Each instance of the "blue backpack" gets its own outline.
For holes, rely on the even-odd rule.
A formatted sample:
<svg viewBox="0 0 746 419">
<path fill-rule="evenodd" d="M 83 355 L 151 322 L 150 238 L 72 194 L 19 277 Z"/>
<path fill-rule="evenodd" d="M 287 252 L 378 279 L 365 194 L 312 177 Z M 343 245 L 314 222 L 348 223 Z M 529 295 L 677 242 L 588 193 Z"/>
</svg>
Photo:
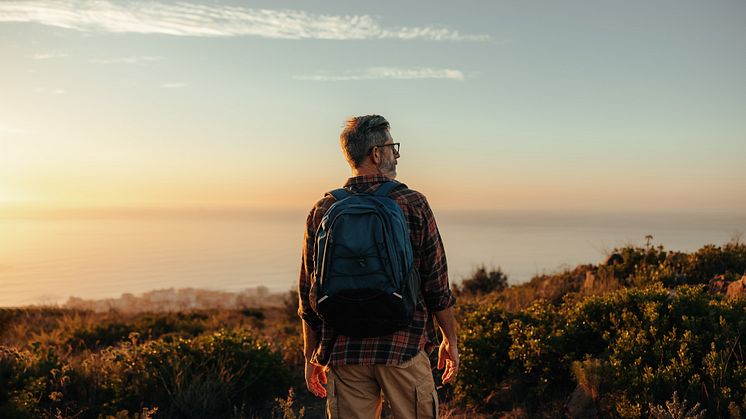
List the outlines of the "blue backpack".
<svg viewBox="0 0 746 419">
<path fill-rule="evenodd" d="M 407 221 L 400 206 L 387 194 L 402 183 L 390 181 L 381 185 L 374 194 L 352 193 L 345 189 L 339 189 L 329 192 L 337 200 L 327 211 L 316 233 L 314 260 L 314 269 L 311 286 L 311 304 L 317 315 L 338 333 L 353 337 L 369 337 L 386 335 L 402 329 L 411 323 L 420 290 L 419 277 L 413 265 L 413 255 Z"/>
</svg>

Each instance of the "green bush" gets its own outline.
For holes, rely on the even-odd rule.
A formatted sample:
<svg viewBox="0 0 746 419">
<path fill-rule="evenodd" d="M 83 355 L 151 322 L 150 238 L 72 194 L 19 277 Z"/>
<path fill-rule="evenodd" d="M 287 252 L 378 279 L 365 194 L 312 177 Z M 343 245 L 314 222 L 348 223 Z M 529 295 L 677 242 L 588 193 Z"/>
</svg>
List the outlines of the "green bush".
<svg viewBox="0 0 746 419">
<path fill-rule="evenodd" d="M 75 408 L 76 402 L 63 400 L 63 392 L 69 387 L 71 368 L 61 360 L 54 347 L 45 347 L 38 344 L 34 344 L 31 351 L 21 351 L 9 348 L 0 347 L 0 401 L 0 418 L 52 417 L 59 411 L 66 414 Z"/>
<path fill-rule="evenodd" d="M 487 398 L 498 390 L 496 384 L 505 380 L 509 377 L 508 370 L 511 365 L 509 358 L 506 356 L 511 345 L 509 330 L 510 319 L 509 314 L 497 306 L 493 305 L 481 309 L 477 306 L 460 307 L 461 312 L 465 313 L 461 321 L 459 343 L 460 341 L 460 373 L 455 390 L 456 394 L 471 405 L 480 405 Z"/>
<path fill-rule="evenodd" d="M 96 349 L 112 346 L 127 341 L 131 333 L 136 333 L 146 339 L 154 339 L 163 338 L 167 340 L 174 337 L 191 338 L 203 333 L 206 328 L 204 324 L 210 317 L 206 314 L 201 312 L 173 313 L 149 314 L 139 316 L 132 321 L 126 322 L 116 318 L 106 318 L 95 323 L 87 322 L 74 325 L 65 343 L 79 348 Z"/>
<path fill-rule="evenodd" d="M 453 288 L 456 295 L 459 296 L 464 294 L 472 296 L 477 296 L 504 290 L 508 285 L 507 280 L 507 276 L 502 272 L 501 268 L 491 269 L 488 271 L 484 265 L 480 265 L 469 278 L 464 279 L 460 285 L 454 284 Z"/>
<path fill-rule="evenodd" d="M 133 330 L 132 325 L 120 322 L 106 322 L 78 328 L 72 331 L 71 335 L 68 339 L 68 343 L 72 345 L 79 345 L 85 348 L 94 348 L 112 346 L 127 339 L 129 335 Z"/>
<path fill-rule="evenodd" d="M 267 407 L 266 403 L 286 394 L 291 382 L 289 373 L 283 364 L 281 355 L 248 334 L 239 332 L 217 332 L 210 335 L 203 335 L 193 340 L 179 339 L 169 342 L 159 340 L 147 341 L 141 344 L 134 342 L 108 352 L 107 357 L 111 364 L 112 380 L 108 383 L 115 392 L 115 404 L 136 410 L 146 406 L 159 406 L 158 417 L 205 417 L 210 415 L 222 417 L 228 417 L 236 411 L 259 410 Z"/>
<path fill-rule="evenodd" d="M 713 415 L 722 416 L 730 402 L 741 402 L 746 393 L 746 376 L 744 372 L 744 354 L 740 349 L 739 340 L 746 332 L 746 306 L 743 302 L 722 302 L 706 293 L 703 287 L 682 286 L 672 292 L 661 287 L 644 290 L 637 289 L 627 290 L 600 298 L 592 298 L 575 308 L 568 319 L 578 336 L 589 342 L 596 341 L 596 351 L 590 355 L 603 357 L 610 367 L 612 374 L 612 390 L 622 394 L 625 401 L 642 409 L 650 403 L 663 403 L 675 391 L 687 395 L 690 401 L 699 403 Z"/>
<path fill-rule="evenodd" d="M 677 252 L 665 251 L 663 246 L 644 248 L 629 246 L 612 251 L 622 256 L 623 263 L 600 267 L 606 270 L 611 270 L 613 274 L 631 286 L 643 287 L 656 283 L 661 283 L 668 287 L 690 284 L 706 284 L 717 276 L 722 275 L 731 280 L 738 279 L 746 273 L 746 244 L 734 241 L 723 246 L 707 245 L 692 254 Z"/>
<path fill-rule="evenodd" d="M 533 406 L 538 402 L 567 397 L 576 384 L 604 391 L 597 396 L 604 398 L 614 416 L 633 417 L 646 413 L 651 405 L 664 403 L 675 392 L 686 395 L 690 402 L 700 404 L 711 417 L 723 417 L 743 405 L 746 398 L 746 360 L 741 343 L 742 336 L 746 336 L 746 300 L 724 302 L 704 291 L 704 286 L 682 286 L 670 291 L 660 285 L 647 289 L 627 289 L 577 302 L 568 301 L 559 307 L 541 301 L 508 317 L 497 305 L 474 308 L 463 320 L 461 338 L 463 364 L 455 394 L 466 402 L 474 404 L 506 387 L 523 388 L 517 401 Z"/>
<path fill-rule="evenodd" d="M 24 406 L 18 403 L 18 391 L 24 387 L 24 363 L 23 354 L 16 350 L 0 347 L 0 417 L 11 419 L 26 417 Z"/>
<path fill-rule="evenodd" d="M 706 283 L 711 279 L 718 275 L 723 275 L 731 279 L 739 279 L 742 275 L 746 274 L 746 244 L 735 241 L 722 246 L 707 245 L 690 255 L 686 272 L 687 277 L 691 279 L 691 283 Z"/>
<path fill-rule="evenodd" d="M 95 352 L 85 352 L 78 357 L 64 359 L 58 356 L 54 348 L 35 345 L 32 351 L 20 351 L 7 348 L 0 350 L 0 418 L 69 416 L 95 418 L 101 415 L 121 415 L 122 411 L 135 412 L 156 409 L 155 417 L 189 418 L 246 416 L 259 415 L 271 409 L 275 398 L 286 395 L 291 383 L 290 375 L 279 353 L 246 332 L 216 332 L 193 339 L 153 340 L 139 342 L 135 333 L 130 341 Z"/>
<path fill-rule="evenodd" d="M 560 312 L 552 305 L 542 301 L 538 301 L 530 307 L 515 315 L 509 326 L 509 335 L 512 341 L 507 355 L 512 362 L 512 369 L 516 374 L 515 378 L 532 389 L 527 395 L 542 398 L 552 393 L 556 389 L 566 388 L 571 381 L 569 365 L 575 356 L 573 347 L 567 342 L 565 320 Z"/>
</svg>

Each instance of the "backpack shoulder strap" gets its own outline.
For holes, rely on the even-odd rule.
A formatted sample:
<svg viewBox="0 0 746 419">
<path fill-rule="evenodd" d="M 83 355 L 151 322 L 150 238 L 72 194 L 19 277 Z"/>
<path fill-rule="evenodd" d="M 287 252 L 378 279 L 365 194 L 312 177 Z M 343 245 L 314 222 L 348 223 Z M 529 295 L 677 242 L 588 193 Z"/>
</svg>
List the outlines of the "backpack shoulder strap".
<svg viewBox="0 0 746 419">
<path fill-rule="evenodd" d="M 348 197 L 352 195 L 347 189 L 343 188 L 339 188 L 328 192 L 327 195 L 330 195 L 334 197 L 336 201 L 339 201 Z"/>
<path fill-rule="evenodd" d="M 389 181 L 384 183 L 375 191 L 373 195 L 376 196 L 388 196 L 391 191 L 397 187 L 404 184 L 397 181 Z"/>
</svg>

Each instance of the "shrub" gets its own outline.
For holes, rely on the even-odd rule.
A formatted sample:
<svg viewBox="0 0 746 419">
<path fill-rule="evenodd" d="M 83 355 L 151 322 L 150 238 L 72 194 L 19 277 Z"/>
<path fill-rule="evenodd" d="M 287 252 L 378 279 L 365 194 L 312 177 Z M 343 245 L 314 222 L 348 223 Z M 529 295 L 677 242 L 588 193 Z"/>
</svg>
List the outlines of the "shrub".
<svg viewBox="0 0 746 419">
<path fill-rule="evenodd" d="M 32 351 L 21 351 L 0 347 L 0 417 L 90 417 L 127 415 L 129 411 L 141 416 L 172 417 L 231 417 L 239 412 L 242 416 L 260 415 L 270 409 L 275 398 L 286 394 L 291 384 L 290 374 L 283 364 L 281 355 L 246 332 L 217 332 L 190 340 L 186 339 L 138 341 L 135 333 L 128 342 L 96 352 L 84 352 L 75 358 L 60 358 L 54 347 L 34 345 Z"/>
<path fill-rule="evenodd" d="M 60 360 L 54 347 L 44 347 L 36 343 L 31 351 L 21 351 L 8 348 L 0 347 L 0 401 L 0 417 L 6 418 L 51 417 L 58 411 L 68 413 L 75 407 L 75 401 L 63 400 L 64 393 L 69 385 L 71 368 Z"/>
<path fill-rule="evenodd" d="M 652 405 L 663 403 L 675 392 L 686 395 L 692 403 L 699 403 L 710 415 L 721 417 L 731 411 L 740 411 L 746 397 L 746 361 L 740 339 L 746 335 L 746 300 L 723 302 L 705 292 L 703 286 L 682 286 L 670 291 L 660 284 L 646 289 L 626 289 L 602 296 L 590 297 L 579 302 L 568 300 L 558 308 L 544 300 L 514 314 L 507 314 L 496 306 L 474 306 L 465 311 L 461 333 L 462 370 L 456 388 L 456 395 L 468 403 L 478 404 L 506 387 L 513 388 L 514 400 L 531 411 L 536 405 L 567 397 L 576 383 L 610 404 L 615 415 L 622 417 L 638 417 L 646 413 Z"/>
<path fill-rule="evenodd" d="M 508 370 L 511 364 L 507 354 L 511 344 L 509 332 L 510 319 L 508 314 L 498 306 L 492 305 L 480 309 L 475 306 L 469 307 L 461 307 L 460 310 L 465 313 L 461 321 L 459 341 L 460 345 L 460 373 L 455 388 L 455 395 L 470 404 L 479 405 L 493 393 L 497 391 L 499 383 L 508 378 Z"/>
<path fill-rule="evenodd" d="M 107 322 L 83 326 L 72 331 L 71 335 L 68 340 L 68 344 L 81 345 L 86 348 L 91 348 L 111 346 L 125 340 L 133 330 L 131 325 L 120 322 Z"/>
<path fill-rule="evenodd" d="M 8 348 L 0 347 L 0 417 L 11 419 L 24 417 L 28 416 L 28 412 L 16 402 L 18 391 L 23 388 L 24 372 L 24 361 L 23 356 L 19 351 Z"/>
<path fill-rule="evenodd" d="M 566 328 L 564 324 L 565 320 L 559 311 L 552 305 L 539 301 L 530 307 L 518 313 L 509 325 L 509 335 L 511 339 L 511 343 L 508 353 L 517 377 L 525 386 L 530 386 L 531 390 L 528 395 L 542 398 L 555 390 L 567 388 L 571 380 L 569 366 L 575 357 L 574 348 L 568 346 Z"/>
<path fill-rule="evenodd" d="M 473 296 L 483 295 L 493 292 L 501 291 L 507 287 L 507 276 L 502 272 L 501 268 L 491 269 L 488 271 L 484 265 L 480 265 L 470 277 L 463 280 L 460 286 L 455 284 L 453 287 L 456 295 L 466 294 Z"/>
<path fill-rule="evenodd" d="M 676 390 L 706 407 L 709 412 L 721 416 L 729 402 L 741 400 L 746 390 L 746 378 L 743 353 L 734 351 L 739 338 L 746 333 L 746 320 L 744 303 L 724 303 L 713 299 L 700 287 L 684 287 L 671 293 L 661 287 L 644 290 L 627 290 L 601 298 L 591 298 L 572 311 L 569 319 L 577 339 L 592 343 L 588 348 L 594 350 L 590 355 L 604 357 L 611 368 L 611 391 L 618 394 L 617 413 L 625 417 L 630 406 L 638 406 L 642 410 L 651 403 L 661 403 Z M 721 391 L 724 385 L 728 391 Z"/>
<path fill-rule="evenodd" d="M 108 352 L 106 356 L 110 362 L 111 379 L 108 384 L 114 391 L 116 404 L 135 411 L 146 406 L 159 406 L 158 416 L 175 417 L 185 417 L 228 416 L 236 410 L 253 409 L 258 411 L 265 408 L 274 398 L 284 395 L 291 384 L 289 373 L 283 364 L 281 355 L 248 334 L 240 332 L 217 332 L 210 335 L 203 335 L 193 340 L 179 339 L 169 342 L 159 340 L 147 341 L 141 344 L 134 341 Z"/>
<path fill-rule="evenodd" d="M 636 272 L 644 266 L 649 267 L 655 267 L 666 260 L 667 255 L 663 246 L 643 248 L 634 246 L 627 246 L 622 248 L 614 249 L 613 253 L 621 255 L 622 261 L 621 263 L 610 265 L 614 275 L 629 285 L 635 285 L 634 277 L 637 276 Z M 637 284 L 641 285 L 638 280 Z"/>
<path fill-rule="evenodd" d="M 712 245 L 705 246 L 689 256 L 689 261 L 686 273 L 691 283 L 706 283 L 717 275 L 724 275 L 732 279 L 737 279 L 746 273 L 746 244 L 735 241 L 721 247 Z"/>
<path fill-rule="evenodd" d="M 650 410 L 650 419 L 701 419 L 705 417 L 706 411 L 702 411 L 698 403 L 689 409 L 686 400 L 682 401 L 679 400 L 677 392 L 674 392 L 671 400 L 665 402 L 665 405 L 651 405 Z"/>
</svg>

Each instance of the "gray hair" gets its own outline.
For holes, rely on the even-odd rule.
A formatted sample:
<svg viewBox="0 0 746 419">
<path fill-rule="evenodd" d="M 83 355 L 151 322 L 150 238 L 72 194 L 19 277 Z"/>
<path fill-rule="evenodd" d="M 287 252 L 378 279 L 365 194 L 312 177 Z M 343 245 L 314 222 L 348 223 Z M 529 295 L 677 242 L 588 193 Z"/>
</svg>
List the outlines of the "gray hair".
<svg viewBox="0 0 746 419">
<path fill-rule="evenodd" d="M 387 132 L 390 128 L 389 122 L 383 117 L 379 115 L 366 115 L 351 118 L 346 121 L 345 127 L 340 136 L 340 144 L 345 157 L 352 167 L 358 168 L 362 162 L 374 146 L 383 145 L 387 139 Z"/>
</svg>

